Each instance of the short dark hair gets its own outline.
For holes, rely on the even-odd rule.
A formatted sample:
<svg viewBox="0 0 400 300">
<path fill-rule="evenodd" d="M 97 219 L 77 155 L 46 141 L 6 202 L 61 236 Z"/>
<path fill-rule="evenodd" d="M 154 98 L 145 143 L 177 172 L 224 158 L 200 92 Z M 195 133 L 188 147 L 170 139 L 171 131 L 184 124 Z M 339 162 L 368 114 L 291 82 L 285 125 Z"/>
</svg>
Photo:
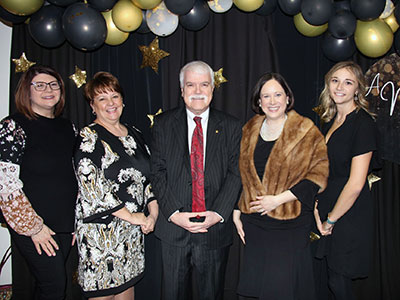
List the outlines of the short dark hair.
<svg viewBox="0 0 400 300">
<path fill-rule="evenodd" d="M 251 103 L 253 111 L 258 114 L 263 115 L 264 113 L 259 105 L 260 101 L 260 96 L 261 90 L 265 83 L 271 80 L 276 80 L 282 87 L 286 94 L 288 98 L 288 102 L 285 113 L 293 109 L 294 103 L 294 96 L 292 91 L 283 76 L 278 73 L 274 73 L 270 72 L 272 73 L 267 73 L 261 76 L 254 87 L 252 92 Z"/>
<path fill-rule="evenodd" d="M 84 95 L 89 105 L 94 101 L 95 96 L 103 92 L 110 91 L 114 91 L 119 93 L 123 97 L 123 91 L 120 85 L 118 80 L 115 76 L 108 72 L 101 71 L 96 73 L 90 81 L 85 85 L 84 90 Z"/>
<path fill-rule="evenodd" d="M 37 119 L 37 114 L 32 110 L 31 103 L 31 83 L 33 79 L 36 75 L 43 74 L 47 74 L 52 76 L 56 78 L 60 85 L 60 98 L 59 102 L 55 105 L 54 112 L 55 117 L 60 116 L 64 108 L 65 102 L 65 87 L 61 75 L 52 68 L 48 66 L 38 65 L 34 65 L 25 72 L 23 74 L 18 82 L 15 94 L 15 99 L 16 109 L 26 117 L 31 120 L 33 119 Z"/>
</svg>

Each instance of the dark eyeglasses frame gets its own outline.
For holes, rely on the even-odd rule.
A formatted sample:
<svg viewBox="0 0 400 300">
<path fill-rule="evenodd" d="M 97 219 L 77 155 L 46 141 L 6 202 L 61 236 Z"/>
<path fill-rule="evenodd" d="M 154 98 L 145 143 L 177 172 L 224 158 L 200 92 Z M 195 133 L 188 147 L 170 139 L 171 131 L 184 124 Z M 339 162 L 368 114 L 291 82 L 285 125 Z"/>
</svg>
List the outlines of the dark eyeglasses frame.
<svg viewBox="0 0 400 300">
<path fill-rule="evenodd" d="M 44 91 L 48 88 L 46 87 L 49 86 L 51 90 L 59 90 L 61 89 L 61 85 L 60 82 L 56 81 L 46 82 L 40 81 L 36 81 L 38 82 L 31 82 L 31 85 L 35 87 L 33 88 L 37 91 Z M 38 89 L 37 84 L 44 84 L 45 86 L 45 88 L 43 89 Z M 53 83 L 57 83 L 59 85 L 56 87 L 52 86 Z"/>
</svg>

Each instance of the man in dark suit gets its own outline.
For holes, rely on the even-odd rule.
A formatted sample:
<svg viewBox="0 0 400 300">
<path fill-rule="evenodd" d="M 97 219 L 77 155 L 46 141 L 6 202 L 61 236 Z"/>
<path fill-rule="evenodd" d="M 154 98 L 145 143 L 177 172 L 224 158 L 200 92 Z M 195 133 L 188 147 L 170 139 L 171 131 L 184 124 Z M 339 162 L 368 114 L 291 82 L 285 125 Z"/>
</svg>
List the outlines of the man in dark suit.
<svg viewBox="0 0 400 300">
<path fill-rule="evenodd" d="M 194 61 L 184 66 L 180 73 L 180 82 L 182 97 L 186 106 L 167 111 L 156 117 L 153 132 L 151 167 L 153 189 L 160 204 L 160 213 L 156 226 L 156 236 L 161 239 L 163 266 L 163 290 L 164 300 L 184 300 L 191 299 L 192 271 L 195 275 L 198 294 L 197 299 L 223 299 L 224 278 L 229 248 L 232 241 L 232 210 L 237 200 L 240 187 L 240 177 L 238 169 L 238 161 L 241 133 L 241 127 L 239 121 L 228 115 L 209 107 L 213 95 L 214 85 L 213 69 L 204 62 Z"/>
</svg>

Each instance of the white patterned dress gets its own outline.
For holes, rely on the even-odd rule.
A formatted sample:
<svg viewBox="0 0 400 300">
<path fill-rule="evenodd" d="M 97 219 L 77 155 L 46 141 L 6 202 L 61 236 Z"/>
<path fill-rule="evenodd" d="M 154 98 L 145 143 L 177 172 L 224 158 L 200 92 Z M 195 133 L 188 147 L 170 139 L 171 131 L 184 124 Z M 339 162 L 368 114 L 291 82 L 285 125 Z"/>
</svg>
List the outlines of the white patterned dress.
<svg viewBox="0 0 400 300">
<path fill-rule="evenodd" d="M 119 293 L 134 285 L 143 276 L 144 268 L 144 239 L 140 227 L 113 216 L 112 213 L 125 206 L 131 212 L 144 212 L 148 202 L 154 200 L 149 179 L 149 159 L 150 153 L 138 130 L 128 127 L 128 134 L 125 138 L 115 136 L 99 125 L 94 123 L 81 130 L 75 155 L 75 170 L 79 185 L 79 195 L 76 208 L 76 232 L 79 254 L 78 281 L 86 297 L 96 297 L 110 295 Z"/>
</svg>

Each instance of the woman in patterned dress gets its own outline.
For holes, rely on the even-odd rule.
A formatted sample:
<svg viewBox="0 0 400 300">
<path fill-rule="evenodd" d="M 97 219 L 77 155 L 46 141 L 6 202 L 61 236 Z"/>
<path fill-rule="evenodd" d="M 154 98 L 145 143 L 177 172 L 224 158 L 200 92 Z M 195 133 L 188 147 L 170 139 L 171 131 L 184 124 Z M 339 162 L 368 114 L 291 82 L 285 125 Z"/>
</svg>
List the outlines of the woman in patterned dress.
<svg viewBox="0 0 400 300">
<path fill-rule="evenodd" d="M 23 74 L 18 84 L 15 96 L 15 103 L 18 112 L 3 119 L 0 124 L 0 206 L 13 242 L 27 262 L 30 270 L 36 281 L 36 292 L 32 299 L 63 300 L 65 296 L 67 278 L 65 264 L 73 243 L 74 219 L 74 211 L 77 193 L 77 185 L 72 162 L 75 140 L 75 131 L 70 121 L 61 117 L 65 101 L 65 93 L 64 84 L 60 75 L 49 67 L 35 65 Z M 13 299 L 21 299 L 20 293 L 26 293 L 29 283 L 19 282 L 13 289 Z"/>
<path fill-rule="evenodd" d="M 85 296 L 91 299 L 134 299 L 134 285 L 142 278 L 144 270 L 144 240 L 143 235 L 153 231 L 158 214 L 158 205 L 151 190 L 149 179 L 149 159 L 150 153 L 139 131 L 135 128 L 119 123 L 123 108 L 123 93 L 118 81 L 112 74 L 99 71 L 85 87 L 84 94 L 96 117 L 94 122 L 80 131 L 75 157 L 75 170 L 79 186 L 79 195 L 76 208 L 76 232 L 79 255 L 78 280 Z"/>
</svg>

